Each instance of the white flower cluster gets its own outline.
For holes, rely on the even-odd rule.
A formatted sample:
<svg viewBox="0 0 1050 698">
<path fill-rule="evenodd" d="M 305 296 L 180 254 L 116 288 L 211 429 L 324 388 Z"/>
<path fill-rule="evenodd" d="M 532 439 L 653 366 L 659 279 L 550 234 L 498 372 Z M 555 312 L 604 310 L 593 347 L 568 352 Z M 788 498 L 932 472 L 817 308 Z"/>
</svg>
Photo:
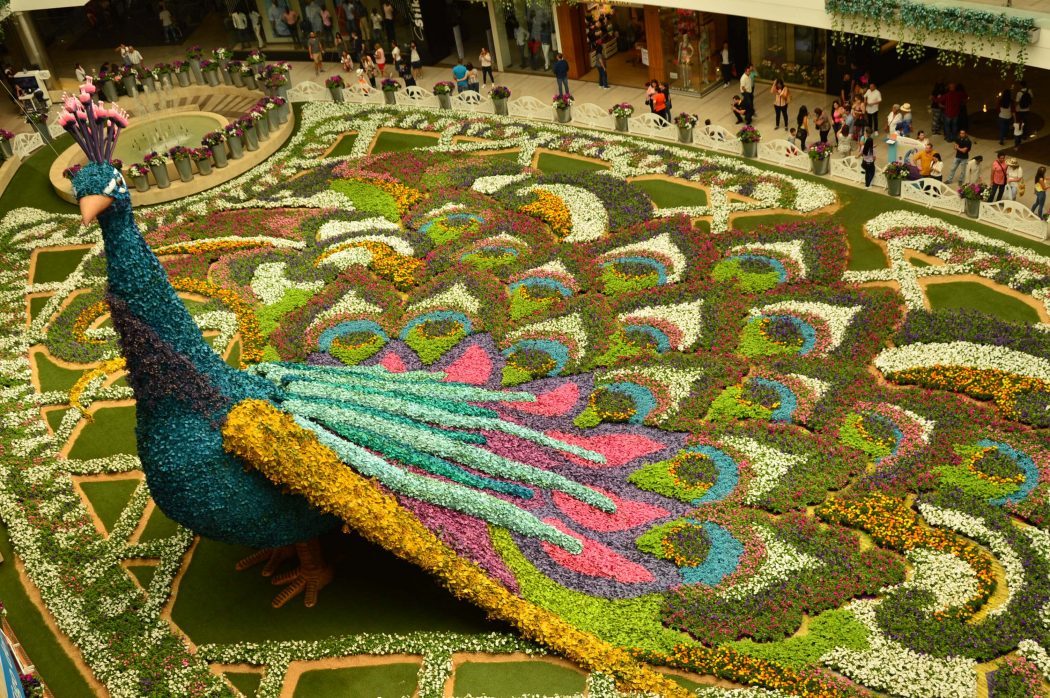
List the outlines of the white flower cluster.
<svg viewBox="0 0 1050 698">
<path fill-rule="evenodd" d="M 322 325 L 330 319 L 345 314 L 378 314 L 382 312 L 382 308 L 364 299 L 356 289 L 351 289 L 334 304 L 320 313 L 310 325 L 310 329 Z"/>
<path fill-rule="evenodd" d="M 816 316 L 826 323 L 830 337 L 826 350 L 830 352 L 840 346 L 853 319 L 863 306 L 843 306 L 811 301 L 786 301 L 751 309 L 751 316 L 786 314 L 799 314 Z"/>
<path fill-rule="evenodd" d="M 495 193 L 512 184 L 525 181 L 531 179 L 532 175 L 525 173 L 512 175 L 499 175 L 485 176 L 477 178 L 470 188 L 482 194 L 490 195 Z"/>
<path fill-rule="evenodd" d="M 381 217 L 370 217 L 364 219 L 351 221 L 339 220 L 331 220 L 324 223 L 318 230 L 316 234 L 316 239 L 320 244 L 336 237 L 365 232 L 382 231 L 396 231 L 401 229 L 398 224 Z"/>
<path fill-rule="evenodd" d="M 581 187 L 565 184 L 542 184 L 523 188 L 518 191 L 519 195 L 534 191 L 545 191 L 559 198 L 569 211 L 572 229 L 571 233 L 565 237 L 565 242 L 576 243 L 588 242 L 599 239 L 609 230 L 609 219 L 604 203 L 593 193 Z"/>
<path fill-rule="evenodd" d="M 481 301 L 475 296 L 461 283 L 457 283 L 451 287 L 432 296 L 421 300 L 408 307 L 407 312 L 412 313 L 433 308 L 453 308 L 461 310 L 468 314 L 477 314 L 481 308 Z"/>
<path fill-rule="evenodd" d="M 912 575 L 909 580 L 897 585 L 880 589 L 880 594 L 886 594 L 895 589 L 914 588 L 930 592 L 936 600 L 930 611 L 942 611 L 952 607 L 962 606 L 978 594 L 978 579 L 976 573 L 968 563 L 951 554 L 924 548 L 907 551 L 906 557 L 912 566 Z"/>
<path fill-rule="evenodd" d="M 535 334 L 552 335 L 556 336 L 561 335 L 571 338 L 577 349 L 577 353 L 573 358 L 578 361 L 585 355 L 589 344 L 588 337 L 582 318 L 576 313 L 541 321 L 516 330 L 507 335 L 505 343 L 510 344 L 519 338 Z"/>
<path fill-rule="evenodd" d="M 1050 363 L 1047 359 L 1006 347 L 962 341 L 951 342 L 917 343 L 884 349 L 875 357 L 874 364 L 883 374 L 892 374 L 903 371 L 940 366 L 960 366 L 981 370 L 997 370 L 1044 381 L 1050 381 Z"/>
<path fill-rule="evenodd" d="M 721 438 L 723 443 L 746 457 L 754 474 L 744 501 L 750 504 L 755 504 L 766 494 L 774 489 L 779 483 L 781 478 L 793 468 L 807 462 L 808 456 L 788 454 L 747 437 L 728 435 Z"/>
<path fill-rule="evenodd" d="M 622 313 L 617 317 L 621 323 L 628 324 L 636 322 L 649 322 L 654 319 L 664 321 L 674 325 L 681 331 L 682 335 L 681 341 L 672 348 L 680 351 L 684 351 L 699 339 L 703 326 L 702 310 L 703 306 L 703 298 L 694 301 L 661 306 L 647 306 Z"/>
<path fill-rule="evenodd" d="M 670 404 L 657 414 L 650 415 L 656 421 L 663 421 L 676 414 L 682 401 L 689 396 L 696 381 L 705 376 L 705 371 L 698 369 L 686 369 L 667 366 L 641 366 L 637 367 L 614 369 L 600 372 L 595 379 L 598 384 L 635 379 L 649 379 L 657 382 L 666 390 Z"/>
<path fill-rule="evenodd" d="M 743 599 L 756 594 L 774 585 L 790 580 L 795 574 L 804 570 L 818 569 L 824 565 L 821 561 L 785 542 L 765 526 L 752 526 L 753 532 L 762 539 L 766 551 L 766 555 L 755 574 L 735 585 L 722 590 L 719 594 L 722 598 L 733 600 Z"/>
<path fill-rule="evenodd" d="M 788 257 L 797 264 L 802 278 L 808 278 L 808 270 L 805 260 L 803 248 L 804 243 L 801 239 L 786 241 L 752 242 L 735 246 L 730 249 L 730 253 L 771 253 Z"/>
<path fill-rule="evenodd" d="M 654 252 L 671 261 L 670 267 L 667 271 L 667 280 L 668 284 L 678 282 L 683 277 L 688 263 L 686 257 L 671 239 L 667 232 L 645 241 L 630 244 L 613 249 L 602 255 L 602 259 L 610 259 L 636 254 L 651 256 Z"/>
<path fill-rule="evenodd" d="M 273 305 L 282 300 L 289 289 L 296 289 L 310 291 L 320 291 L 324 286 L 324 282 L 319 280 L 311 282 L 294 282 L 287 278 L 287 262 L 267 262 L 258 265 L 254 271 L 250 286 L 255 296 L 261 300 L 264 305 Z"/>
</svg>

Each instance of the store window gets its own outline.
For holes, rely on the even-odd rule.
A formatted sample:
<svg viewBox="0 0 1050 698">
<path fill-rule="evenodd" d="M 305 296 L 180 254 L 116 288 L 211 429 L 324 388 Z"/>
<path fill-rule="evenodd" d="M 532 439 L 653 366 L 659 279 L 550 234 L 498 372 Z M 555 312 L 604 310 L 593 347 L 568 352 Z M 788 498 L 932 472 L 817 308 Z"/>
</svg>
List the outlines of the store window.
<svg viewBox="0 0 1050 698">
<path fill-rule="evenodd" d="M 790 84 L 825 89 L 825 71 L 827 30 L 756 19 L 749 19 L 749 30 L 752 62 L 756 68 L 760 79 L 771 80 L 779 78 Z"/>
<path fill-rule="evenodd" d="M 721 48 L 727 34 L 727 21 L 725 15 L 689 10 L 664 8 L 660 10 L 660 26 L 667 83 L 674 89 L 696 92 L 702 92 L 722 82 L 719 73 Z"/>
</svg>

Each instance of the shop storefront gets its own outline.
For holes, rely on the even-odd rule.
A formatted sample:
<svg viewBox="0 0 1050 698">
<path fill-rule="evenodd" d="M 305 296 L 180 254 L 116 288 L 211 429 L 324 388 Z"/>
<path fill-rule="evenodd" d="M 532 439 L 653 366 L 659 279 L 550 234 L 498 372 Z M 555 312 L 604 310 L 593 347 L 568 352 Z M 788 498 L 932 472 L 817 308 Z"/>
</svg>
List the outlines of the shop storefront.
<svg viewBox="0 0 1050 698">
<path fill-rule="evenodd" d="M 824 90 L 826 86 L 827 40 L 827 30 L 749 18 L 750 58 L 758 73 L 759 79 L 771 81 L 780 78 L 787 84 Z"/>
<path fill-rule="evenodd" d="M 719 14 L 680 9 L 664 8 L 659 10 L 660 34 L 665 69 L 662 77 L 672 89 L 701 93 L 721 83 L 720 70 L 722 45 L 727 39 L 727 16 Z"/>
</svg>

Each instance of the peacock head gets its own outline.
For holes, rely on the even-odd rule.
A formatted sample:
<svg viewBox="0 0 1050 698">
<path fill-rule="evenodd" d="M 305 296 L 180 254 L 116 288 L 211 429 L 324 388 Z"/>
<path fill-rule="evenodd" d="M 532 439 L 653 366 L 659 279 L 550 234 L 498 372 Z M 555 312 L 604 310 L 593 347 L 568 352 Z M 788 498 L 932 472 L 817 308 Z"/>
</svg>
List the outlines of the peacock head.
<svg viewBox="0 0 1050 698">
<path fill-rule="evenodd" d="M 121 172 L 107 162 L 89 162 L 75 175 L 72 183 L 74 194 L 79 202 L 84 224 L 88 224 L 107 211 L 117 212 L 130 210 L 131 206 L 130 192 Z"/>
<path fill-rule="evenodd" d="M 88 76 L 78 95 L 63 95 L 63 109 L 58 118 L 59 124 L 68 131 L 87 156 L 88 164 L 79 171 L 73 179 L 74 193 L 79 202 L 86 225 L 106 211 L 130 210 L 131 203 L 129 191 L 121 173 L 110 162 L 114 147 L 121 131 L 128 125 L 128 114 L 115 104 L 94 103 L 93 96 L 97 89 L 92 83 L 92 78 Z"/>
</svg>

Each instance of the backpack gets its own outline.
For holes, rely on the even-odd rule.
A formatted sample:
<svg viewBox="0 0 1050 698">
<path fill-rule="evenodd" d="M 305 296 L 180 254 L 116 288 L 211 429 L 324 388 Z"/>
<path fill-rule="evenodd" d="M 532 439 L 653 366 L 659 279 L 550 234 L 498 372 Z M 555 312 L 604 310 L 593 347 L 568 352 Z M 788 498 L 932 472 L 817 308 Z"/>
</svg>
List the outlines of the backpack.
<svg viewBox="0 0 1050 698">
<path fill-rule="evenodd" d="M 1032 97 L 1030 92 L 1026 88 L 1021 94 L 1018 104 L 1021 109 L 1030 109 L 1032 102 Z"/>
</svg>

